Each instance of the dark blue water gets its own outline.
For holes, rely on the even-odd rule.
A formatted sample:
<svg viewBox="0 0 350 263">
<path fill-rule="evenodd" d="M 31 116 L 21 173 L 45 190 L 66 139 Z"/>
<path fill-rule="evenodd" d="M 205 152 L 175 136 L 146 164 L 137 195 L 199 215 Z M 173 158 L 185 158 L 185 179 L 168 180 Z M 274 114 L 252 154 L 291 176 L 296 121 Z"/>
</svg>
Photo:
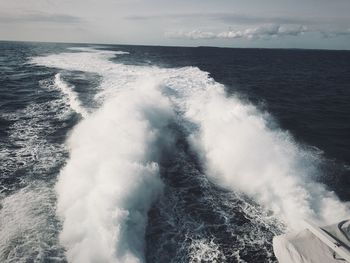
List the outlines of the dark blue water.
<svg viewBox="0 0 350 263">
<path fill-rule="evenodd" d="M 65 249 L 57 239 L 63 227 L 55 212 L 57 199 L 54 188 L 59 172 L 69 159 L 69 150 L 65 143 L 72 130 L 82 119 L 82 115 L 71 107 L 68 96 L 55 87 L 55 77 L 59 72 L 63 80 L 72 87 L 83 108 L 90 112 L 96 111 L 103 103 L 96 96 L 103 77 L 95 72 L 40 66 L 29 63 L 32 57 L 45 56 L 64 52 L 77 53 L 81 51 L 66 49 L 73 47 L 83 47 L 89 45 L 0 42 L 0 193 L 1 197 L 0 224 L 0 258 L 2 262 L 66 262 Z M 111 60 L 126 65 L 146 67 L 177 68 L 192 66 L 209 73 L 216 82 L 224 84 L 227 94 L 253 104 L 262 112 L 268 112 L 273 119 L 270 125 L 286 131 L 304 148 L 317 154 L 320 174 L 316 179 L 338 195 L 341 200 L 350 201 L 350 84 L 350 52 L 344 51 L 242 49 L 153 47 L 137 46 L 93 46 L 102 50 L 127 51 L 129 55 L 117 56 Z M 223 189 L 207 179 L 205 168 L 199 157 L 187 140 L 188 132 L 182 125 L 182 121 L 175 121 L 168 127 L 176 146 L 171 150 L 164 151 L 159 163 L 161 176 L 164 186 L 162 193 L 155 201 L 148 212 L 148 222 L 145 232 L 144 254 L 146 262 L 243 262 L 270 262 L 275 260 L 272 251 L 272 237 L 284 231 L 275 218 L 265 222 L 262 218 L 270 217 L 272 212 L 266 210 L 257 202 L 244 193 Z"/>
</svg>

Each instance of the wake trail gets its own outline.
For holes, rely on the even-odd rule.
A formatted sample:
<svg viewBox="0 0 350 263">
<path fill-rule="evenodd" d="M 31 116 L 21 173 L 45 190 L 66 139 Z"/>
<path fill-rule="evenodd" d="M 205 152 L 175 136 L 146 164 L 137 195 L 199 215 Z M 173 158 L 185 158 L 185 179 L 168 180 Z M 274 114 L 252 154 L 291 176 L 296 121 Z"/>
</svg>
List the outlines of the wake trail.
<svg viewBox="0 0 350 263">
<path fill-rule="evenodd" d="M 198 122 L 202 129 L 190 138 L 192 142 L 202 155 L 207 167 L 209 176 L 217 183 L 227 188 L 241 191 L 255 198 L 262 204 L 272 210 L 292 228 L 302 227 L 302 219 L 309 219 L 322 224 L 332 223 L 347 218 L 349 214 L 349 207 L 340 201 L 335 194 L 329 191 L 321 184 L 312 180 L 318 175 L 317 162 L 312 153 L 300 149 L 287 133 L 277 130 L 270 130 L 267 120 L 251 105 L 245 105 L 236 99 L 228 98 L 219 91 L 214 91 L 211 95 L 201 99 L 194 98 L 192 110 L 196 111 L 200 107 L 200 113 L 188 112 L 189 116 Z"/>
<path fill-rule="evenodd" d="M 186 139 L 200 157 L 206 176 L 214 183 L 231 191 L 244 193 L 269 210 L 290 229 L 300 229 L 303 218 L 323 223 L 331 223 L 349 216 L 349 205 L 340 201 L 336 195 L 314 179 L 320 174 L 318 167 L 320 157 L 300 147 L 287 132 L 271 128 L 271 118 L 266 114 L 258 111 L 254 106 L 235 97 L 228 97 L 223 86 L 209 77 L 207 73 L 193 67 L 166 69 L 154 67 L 117 64 L 110 61 L 113 57 L 126 53 L 84 49 L 76 53 L 66 53 L 34 58 L 33 63 L 50 67 L 96 73 L 102 76 L 100 92 L 95 98 L 102 101 L 100 109 L 80 122 L 73 130 L 68 142 L 70 158 L 59 176 L 56 188 L 58 199 L 58 213 L 63 222 L 60 240 L 67 251 L 67 257 L 70 262 L 144 262 L 144 237 L 148 210 L 162 189 L 158 166 L 164 147 L 174 147 L 172 135 L 169 131 L 169 125 L 175 118 L 187 135 Z M 68 88 L 72 104 L 76 107 L 74 94 Z"/>
<path fill-rule="evenodd" d="M 194 129 L 190 127 L 192 132 L 188 139 L 190 143 L 200 156 L 208 177 L 215 183 L 227 189 L 243 192 L 257 201 L 271 211 L 291 229 L 298 229 L 303 227 L 303 220 L 307 219 L 322 224 L 332 223 L 350 217 L 349 204 L 341 202 L 337 196 L 320 183 L 315 182 L 316 178 L 320 176 L 321 172 L 318 168 L 320 157 L 311 152 L 301 148 L 287 132 L 271 128 L 271 119 L 268 114 L 260 112 L 253 105 L 243 102 L 235 96 L 227 97 L 225 87 L 211 79 L 208 74 L 195 68 L 184 68 L 179 70 L 170 78 L 165 81 L 166 86 L 177 92 L 173 100 L 178 107 L 183 113 L 184 118 L 194 125 Z"/>
<path fill-rule="evenodd" d="M 70 158 L 65 168 L 61 171 L 56 188 L 58 196 L 58 213 L 64 221 L 60 240 L 67 249 L 67 257 L 70 262 L 143 262 L 144 243 L 143 238 L 147 221 L 147 211 L 162 187 L 157 164 L 158 151 L 163 143 L 160 139 L 172 115 L 169 103 L 152 84 L 148 86 L 143 82 L 143 89 L 136 91 L 126 91 L 108 102 L 92 116 L 78 124 L 73 131 L 68 143 L 70 150 Z"/>
<path fill-rule="evenodd" d="M 111 56 L 103 52 L 99 55 L 86 52 L 81 54 L 69 53 L 65 54 L 60 57 L 56 55 L 53 60 L 43 60 L 56 66 L 55 62 L 59 63 L 62 69 L 83 70 L 100 74 L 103 78 L 101 86 L 101 93 L 112 89 L 113 96 L 106 96 L 100 108 L 79 123 L 73 130 L 67 142 L 70 156 L 66 166 L 61 170 L 56 187 L 57 197 L 57 213 L 64 223 L 60 237 L 60 242 L 66 249 L 66 255 L 69 262 L 144 262 L 144 234 L 148 219 L 147 215 L 149 208 L 162 189 L 158 166 L 158 162 L 163 150 L 172 144 L 171 136 L 167 136 L 167 127 L 173 116 L 172 108 L 168 99 L 162 95 L 157 80 L 153 81 L 151 75 L 136 75 L 132 82 L 124 88 L 124 81 L 118 84 L 119 67 L 105 60 L 105 55 Z M 37 63 L 42 63 L 41 58 L 36 58 Z M 68 64 L 64 64 L 68 57 L 71 57 Z M 85 60 L 88 64 L 80 62 Z"/>
</svg>

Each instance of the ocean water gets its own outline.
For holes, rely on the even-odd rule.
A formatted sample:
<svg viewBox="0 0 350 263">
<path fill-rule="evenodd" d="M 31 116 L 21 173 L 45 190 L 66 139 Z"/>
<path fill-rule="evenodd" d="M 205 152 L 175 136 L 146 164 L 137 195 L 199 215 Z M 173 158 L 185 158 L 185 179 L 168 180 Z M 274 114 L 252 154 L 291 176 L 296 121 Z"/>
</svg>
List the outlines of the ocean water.
<svg viewBox="0 0 350 263">
<path fill-rule="evenodd" d="M 350 217 L 350 51 L 341 51 L 198 48 L 0 42 L 0 262 L 276 262 L 271 245 L 274 235 L 302 229 L 302 220 L 307 219 L 319 224 L 326 224 Z"/>
</svg>

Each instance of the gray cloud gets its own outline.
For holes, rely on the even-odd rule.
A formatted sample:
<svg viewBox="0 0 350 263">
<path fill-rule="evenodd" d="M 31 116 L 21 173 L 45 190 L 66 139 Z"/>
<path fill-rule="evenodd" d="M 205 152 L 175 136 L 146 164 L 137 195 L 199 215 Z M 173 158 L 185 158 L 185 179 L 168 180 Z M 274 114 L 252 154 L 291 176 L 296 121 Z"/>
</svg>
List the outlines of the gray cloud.
<svg viewBox="0 0 350 263">
<path fill-rule="evenodd" d="M 299 23 L 301 22 L 306 23 L 310 23 L 304 19 L 287 18 L 275 17 L 268 17 L 250 16 L 242 14 L 230 13 L 185 13 L 183 14 L 173 14 L 151 15 L 133 15 L 124 17 L 125 19 L 130 20 L 161 20 L 176 19 L 181 20 L 196 19 L 215 20 L 223 22 L 229 24 L 245 24 L 268 23 Z"/>
<path fill-rule="evenodd" d="M 350 18 L 349 14 L 350 0 L 342 0 L 333 1 L 325 0 L 285 0 L 281 1 L 271 0 L 235 0 L 223 1 L 201 0 L 181 1 L 158 0 L 21 0 L 0 0 L 0 39 L 48 41 L 116 43 L 163 45 L 196 45 L 209 44 L 205 39 L 212 39 L 211 44 L 221 46 L 261 47 L 288 47 L 321 48 L 350 49 L 348 28 L 350 27 Z"/>
<path fill-rule="evenodd" d="M 210 39 L 219 38 L 218 34 L 213 32 L 207 31 L 196 30 L 192 30 L 190 31 L 171 31 L 165 32 L 165 36 L 169 38 L 190 39 Z"/>
<path fill-rule="evenodd" d="M 300 18 L 295 17 L 291 18 L 285 17 L 272 17 L 254 16 L 250 16 L 242 14 L 221 13 L 223 14 L 217 14 L 212 16 L 211 18 L 215 20 L 218 20 L 224 22 L 228 24 L 255 24 L 260 23 L 258 24 L 265 23 L 288 24 L 308 24 L 313 23 L 310 19 Z"/>
<path fill-rule="evenodd" d="M 56 23 L 65 23 L 69 24 L 80 23 L 84 20 L 78 17 L 64 14 L 57 14 L 45 13 L 39 12 L 41 13 L 36 13 L 32 12 L 34 13 L 26 13 L 14 15 L 12 15 L 0 13 L 0 23 L 18 23 L 35 22 Z"/>
<path fill-rule="evenodd" d="M 243 30 L 233 30 L 218 32 L 217 33 L 209 31 L 194 30 L 190 31 L 174 31 L 166 32 L 165 36 L 170 38 L 195 39 L 258 39 L 269 39 L 278 37 L 289 36 L 296 36 L 301 35 L 310 30 L 304 25 L 287 25 L 269 24 L 255 27 L 247 28 Z"/>
<path fill-rule="evenodd" d="M 338 17 L 290 17 L 258 16 L 250 15 L 234 13 L 186 13 L 182 14 L 173 14 L 151 15 L 132 15 L 124 17 L 124 19 L 131 20 L 167 20 L 171 19 L 184 20 L 196 19 L 213 20 L 222 22 L 226 24 L 248 25 L 257 24 L 301 24 L 305 25 L 322 24 L 350 24 L 350 18 Z"/>
<path fill-rule="evenodd" d="M 336 30 L 324 31 L 320 31 L 320 32 L 324 38 L 332 38 L 342 36 L 350 36 L 350 28 L 346 29 L 348 30 Z"/>
</svg>

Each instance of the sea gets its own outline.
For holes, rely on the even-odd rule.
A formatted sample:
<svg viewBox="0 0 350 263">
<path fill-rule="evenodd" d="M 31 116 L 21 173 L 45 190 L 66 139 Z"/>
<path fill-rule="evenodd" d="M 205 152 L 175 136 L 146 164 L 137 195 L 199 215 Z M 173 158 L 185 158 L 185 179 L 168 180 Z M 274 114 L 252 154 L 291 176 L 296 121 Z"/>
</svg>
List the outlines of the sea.
<svg viewBox="0 0 350 263">
<path fill-rule="evenodd" d="M 0 42 L 0 262 L 72 262 L 76 263 L 133 262 L 167 263 L 188 262 L 276 262 L 273 250 L 273 236 L 303 230 L 303 219 L 322 226 L 350 218 L 350 51 L 282 49 L 256 49 L 201 47 L 176 47 L 17 42 Z"/>
</svg>

